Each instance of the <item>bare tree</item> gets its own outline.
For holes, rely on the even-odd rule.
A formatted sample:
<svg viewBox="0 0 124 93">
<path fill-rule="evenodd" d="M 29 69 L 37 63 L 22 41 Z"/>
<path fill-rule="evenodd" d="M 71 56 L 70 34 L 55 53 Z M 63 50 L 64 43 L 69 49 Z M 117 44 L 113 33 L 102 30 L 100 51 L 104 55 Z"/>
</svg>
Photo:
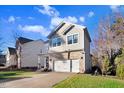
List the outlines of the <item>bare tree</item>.
<svg viewBox="0 0 124 93">
<path fill-rule="evenodd" d="M 113 25 L 112 26 L 112 31 L 115 32 L 115 36 L 117 41 L 118 41 L 120 46 L 123 47 L 124 47 L 124 16 L 121 14 L 117 14 L 115 17 L 116 20 L 115 21 Z"/>
<path fill-rule="evenodd" d="M 118 23 L 118 20 L 120 20 L 118 16 L 116 19 L 112 16 L 107 16 L 107 17 L 100 21 L 98 27 L 97 31 L 98 35 L 97 38 L 94 39 L 95 50 L 97 53 L 98 62 L 102 64 L 107 61 L 109 62 L 108 67 L 111 67 L 111 73 L 115 73 L 115 71 L 113 71 L 115 67 L 115 59 L 120 53 L 121 55 L 121 51 L 122 45 L 124 42 L 122 42 L 122 37 L 124 36 L 123 31 L 124 33 L 124 28 L 122 27 L 124 27 L 122 19 L 121 18 L 121 22 L 119 21 Z M 120 32 L 118 36 L 117 34 L 119 30 L 120 31 L 121 28 L 121 34 Z M 107 59 L 109 60 L 106 60 Z"/>
</svg>

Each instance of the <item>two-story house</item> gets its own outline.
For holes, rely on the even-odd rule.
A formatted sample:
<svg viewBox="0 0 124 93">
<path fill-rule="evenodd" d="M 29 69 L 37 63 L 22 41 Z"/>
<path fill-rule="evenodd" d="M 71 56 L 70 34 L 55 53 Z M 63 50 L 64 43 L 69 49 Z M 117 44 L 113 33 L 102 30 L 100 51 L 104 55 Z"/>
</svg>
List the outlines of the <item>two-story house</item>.
<svg viewBox="0 0 124 93">
<path fill-rule="evenodd" d="M 44 67 L 52 70 L 58 72 L 79 72 L 83 73 L 89 71 L 91 68 L 90 50 L 90 44 L 91 40 L 88 32 L 86 27 L 85 26 L 81 26 L 79 25 L 66 22 L 63 21 L 63 22 L 58 25 L 48 36 L 49 41 L 48 42 L 46 45 L 48 46 L 48 51 L 45 53 L 40 54 L 40 57 L 44 58 Z"/>
<path fill-rule="evenodd" d="M 34 40 L 22 37 L 18 38 L 18 39 L 16 43 L 17 52 L 18 58 L 18 63 L 17 61 L 18 65 L 18 68 L 37 68 L 38 66 L 38 55 L 37 54 L 41 53 L 44 45 L 44 41 L 40 39 L 41 40 Z M 43 62 L 41 59 L 39 64 L 42 66 L 43 66 L 44 62 L 43 64 L 44 60 Z"/>
</svg>

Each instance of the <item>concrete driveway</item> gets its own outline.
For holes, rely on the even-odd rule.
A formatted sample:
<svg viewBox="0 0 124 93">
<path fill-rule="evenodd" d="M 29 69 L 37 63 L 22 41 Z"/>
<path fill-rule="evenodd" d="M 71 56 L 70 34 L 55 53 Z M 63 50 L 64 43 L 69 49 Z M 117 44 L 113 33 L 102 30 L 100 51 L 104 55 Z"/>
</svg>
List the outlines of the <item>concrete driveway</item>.
<svg viewBox="0 0 124 93">
<path fill-rule="evenodd" d="M 75 74 L 73 73 L 60 73 L 54 72 L 50 72 L 48 73 L 42 73 L 31 78 L 28 78 L 17 80 L 5 82 L 0 84 L 0 87 L 7 88 L 49 88 L 56 84 L 57 83 L 58 83 L 63 80 L 66 79 L 66 78 L 71 76 Z"/>
</svg>

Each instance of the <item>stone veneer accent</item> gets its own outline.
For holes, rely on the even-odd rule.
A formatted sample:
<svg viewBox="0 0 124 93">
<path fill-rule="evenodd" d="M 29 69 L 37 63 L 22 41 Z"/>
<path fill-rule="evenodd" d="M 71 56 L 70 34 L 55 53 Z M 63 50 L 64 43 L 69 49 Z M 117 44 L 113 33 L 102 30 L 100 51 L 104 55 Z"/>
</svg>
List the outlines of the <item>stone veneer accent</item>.
<svg viewBox="0 0 124 93">
<path fill-rule="evenodd" d="M 84 59 L 85 61 L 84 57 L 85 59 L 84 54 L 81 53 L 84 51 L 81 50 L 79 51 L 73 51 L 71 52 L 70 50 L 70 58 L 68 59 L 68 52 L 58 53 L 53 53 L 49 54 L 50 59 L 51 59 L 50 63 L 50 65 L 52 61 L 57 61 L 62 60 L 78 60 L 79 58 L 80 64 L 80 73 L 84 73 L 85 71 L 85 66 L 84 62 L 85 64 Z"/>
</svg>

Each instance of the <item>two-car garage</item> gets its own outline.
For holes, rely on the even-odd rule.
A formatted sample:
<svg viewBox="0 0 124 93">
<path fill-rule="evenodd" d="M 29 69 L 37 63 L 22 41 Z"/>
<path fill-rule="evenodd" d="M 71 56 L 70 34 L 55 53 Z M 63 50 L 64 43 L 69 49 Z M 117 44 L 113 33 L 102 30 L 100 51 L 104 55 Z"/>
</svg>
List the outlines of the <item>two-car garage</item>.
<svg viewBox="0 0 124 93">
<path fill-rule="evenodd" d="M 80 66 L 79 68 L 80 64 L 79 60 L 66 60 L 64 61 L 55 61 L 54 64 L 54 71 L 57 72 L 76 72 L 76 73 L 80 72 L 80 68 L 79 70 Z"/>
</svg>

